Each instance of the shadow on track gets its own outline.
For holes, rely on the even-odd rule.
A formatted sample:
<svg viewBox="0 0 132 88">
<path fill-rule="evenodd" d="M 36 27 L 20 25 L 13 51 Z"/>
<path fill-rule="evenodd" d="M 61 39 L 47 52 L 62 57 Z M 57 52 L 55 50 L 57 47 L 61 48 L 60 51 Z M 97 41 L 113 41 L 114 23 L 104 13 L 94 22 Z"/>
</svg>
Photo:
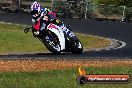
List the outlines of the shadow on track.
<svg viewBox="0 0 132 88">
<path fill-rule="evenodd" d="M 92 59 L 90 60 L 95 59 L 121 59 L 126 58 L 124 59 L 128 58 L 132 58 L 131 56 L 131 52 L 128 53 L 127 51 L 126 54 L 127 52 L 127 57 L 123 54 L 121 53 L 125 53 L 124 52 L 120 53 L 122 52 L 118 52 L 118 50 L 112 50 L 112 52 L 111 54 L 111 50 L 105 51 L 107 50 L 104 50 L 100 51 L 85 51 L 81 54 L 64 53 L 63 53 L 59 55 L 54 55 L 51 53 L 16 53 L 12 54 L 0 55 L 0 60 L 41 60 L 46 59 L 46 60 L 50 59 L 48 60 L 53 59 L 63 59 L 61 60 L 65 59 L 69 59 L 67 60 L 74 59 Z"/>
<path fill-rule="evenodd" d="M 59 55 L 54 55 L 51 53 L 28 53 L 30 54 L 26 53 L 23 54 L 17 53 L 13 54 L 1 55 L 0 54 L 0 59 L 51 59 L 49 58 L 53 59 L 57 59 L 70 58 L 74 58 L 79 57 L 84 55 L 82 54 L 77 54 L 67 53 L 63 53 Z"/>
</svg>

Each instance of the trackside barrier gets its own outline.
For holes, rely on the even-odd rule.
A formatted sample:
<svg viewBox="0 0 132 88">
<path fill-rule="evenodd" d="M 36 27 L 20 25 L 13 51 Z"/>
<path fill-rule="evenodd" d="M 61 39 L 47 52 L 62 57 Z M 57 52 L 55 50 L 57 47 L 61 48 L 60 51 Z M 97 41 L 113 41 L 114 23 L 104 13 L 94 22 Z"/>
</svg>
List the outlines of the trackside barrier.
<svg viewBox="0 0 132 88">
<path fill-rule="evenodd" d="M 102 20 L 123 21 L 132 21 L 132 7 L 120 6 L 108 5 L 102 4 L 98 4 L 87 2 L 78 2 L 62 0 L 38 0 L 43 7 L 45 7 L 49 8 L 54 11 L 57 12 L 58 15 L 64 18 L 72 18 L 87 19 L 98 20 Z M 0 11 L 11 12 L 29 13 L 30 11 L 30 7 L 33 2 L 32 0 L 0 0 Z"/>
</svg>

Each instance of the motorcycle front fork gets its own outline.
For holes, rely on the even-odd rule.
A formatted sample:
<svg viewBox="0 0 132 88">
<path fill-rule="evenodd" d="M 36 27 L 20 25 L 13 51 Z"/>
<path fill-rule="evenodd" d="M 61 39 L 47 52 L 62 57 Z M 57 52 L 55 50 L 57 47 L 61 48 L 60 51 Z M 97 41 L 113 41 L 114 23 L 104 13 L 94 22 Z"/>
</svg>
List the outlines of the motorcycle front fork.
<svg viewBox="0 0 132 88">
<path fill-rule="evenodd" d="M 70 30 L 68 29 L 65 30 L 67 31 L 64 31 L 66 35 L 66 36 L 70 37 L 71 40 L 78 40 L 77 36 Z"/>
</svg>

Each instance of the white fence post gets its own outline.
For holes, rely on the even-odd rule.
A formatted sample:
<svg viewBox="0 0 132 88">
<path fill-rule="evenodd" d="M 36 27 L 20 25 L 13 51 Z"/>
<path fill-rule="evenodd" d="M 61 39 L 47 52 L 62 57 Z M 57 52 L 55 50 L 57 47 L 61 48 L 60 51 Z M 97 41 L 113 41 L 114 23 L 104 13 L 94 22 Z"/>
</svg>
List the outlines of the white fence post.
<svg viewBox="0 0 132 88">
<path fill-rule="evenodd" d="M 19 0 L 19 3 L 18 8 L 20 9 L 21 4 L 21 0 Z"/>
<path fill-rule="evenodd" d="M 125 18 L 125 14 L 126 6 L 122 6 L 124 7 L 123 12 L 122 20 L 123 22 Z"/>
<path fill-rule="evenodd" d="M 86 6 L 85 10 L 86 8 L 85 15 L 85 19 L 87 19 L 87 14 L 88 6 L 88 2 L 86 0 Z"/>
</svg>

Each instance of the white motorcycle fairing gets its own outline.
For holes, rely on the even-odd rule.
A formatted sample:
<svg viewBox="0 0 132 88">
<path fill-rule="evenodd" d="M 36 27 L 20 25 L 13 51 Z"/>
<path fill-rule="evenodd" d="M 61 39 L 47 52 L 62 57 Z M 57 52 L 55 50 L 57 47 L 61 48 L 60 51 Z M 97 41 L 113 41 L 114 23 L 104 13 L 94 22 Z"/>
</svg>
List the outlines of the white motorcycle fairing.
<svg viewBox="0 0 132 88">
<path fill-rule="evenodd" d="M 65 48 L 65 40 L 64 33 L 61 27 L 58 26 L 52 23 L 50 23 L 47 27 L 47 29 L 56 34 L 56 37 L 57 35 L 60 43 L 61 49 L 62 50 L 66 49 Z"/>
</svg>

